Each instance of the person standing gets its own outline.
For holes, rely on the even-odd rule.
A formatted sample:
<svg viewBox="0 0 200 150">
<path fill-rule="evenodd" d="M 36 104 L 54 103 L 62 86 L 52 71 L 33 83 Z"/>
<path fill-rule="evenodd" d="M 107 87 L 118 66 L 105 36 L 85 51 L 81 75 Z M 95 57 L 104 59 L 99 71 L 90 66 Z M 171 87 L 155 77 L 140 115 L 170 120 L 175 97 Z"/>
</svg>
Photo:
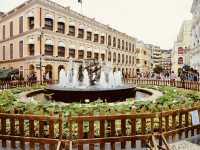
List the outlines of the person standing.
<svg viewBox="0 0 200 150">
<path fill-rule="evenodd" d="M 173 70 L 170 77 L 170 80 L 171 86 L 175 86 L 176 76 Z"/>
<path fill-rule="evenodd" d="M 184 71 L 183 70 L 180 74 L 180 76 L 182 88 L 185 88 L 185 83 L 186 75 Z"/>
</svg>

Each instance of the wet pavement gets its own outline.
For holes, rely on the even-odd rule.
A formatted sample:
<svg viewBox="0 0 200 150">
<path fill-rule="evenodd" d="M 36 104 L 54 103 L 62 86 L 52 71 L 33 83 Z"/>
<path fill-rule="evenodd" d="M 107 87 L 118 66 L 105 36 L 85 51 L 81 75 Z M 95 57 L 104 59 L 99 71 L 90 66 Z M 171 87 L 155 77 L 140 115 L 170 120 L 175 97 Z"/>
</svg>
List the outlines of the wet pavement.
<svg viewBox="0 0 200 150">
<path fill-rule="evenodd" d="M 190 138 L 177 142 L 170 144 L 170 146 L 171 150 L 200 150 L 200 135 L 196 136 L 195 136 L 191 138 Z"/>
</svg>

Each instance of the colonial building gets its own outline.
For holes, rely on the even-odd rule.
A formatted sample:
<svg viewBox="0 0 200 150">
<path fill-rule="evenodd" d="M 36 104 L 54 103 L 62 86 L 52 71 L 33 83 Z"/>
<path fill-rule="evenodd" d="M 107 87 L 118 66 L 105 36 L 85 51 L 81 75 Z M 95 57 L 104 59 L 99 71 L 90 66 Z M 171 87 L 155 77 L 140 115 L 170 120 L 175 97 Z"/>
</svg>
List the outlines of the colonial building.
<svg viewBox="0 0 200 150">
<path fill-rule="evenodd" d="M 162 54 L 162 58 L 161 65 L 164 71 L 164 73 L 170 73 L 171 71 L 171 67 L 172 63 L 171 62 L 171 58 L 172 50 L 165 50 L 163 49 L 161 50 Z"/>
<path fill-rule="evenodd" d="M 151 57 L 151 69 L 149 70 L 153 71 L 153 67 L 154 68 L 157 66 L 161 66 L 162 56 L 161 50 L 159 46 L 157 46 L 150 44 L 146 44 L 147 49 L 151 50 L 150 51 Z"/>
<path fill-rule="evenodd" d="M 146 73 L 150 71 L 151 63 L 151 57 L 150 53 L 151 54 L 150 50 L 146 47 L 143 41 L 137 41 L 136 46 L 135 56 L 136 58 L 136 66 L 135 64 L 136 69 L 136 73 Z"/>
<path fill-rule="evenodd" d="M 47 72 L 52 80 L 58 80 L 58 73 L 61 68 L 67 69 L 68 65 L 67 64 L 69 57 L 76 59 L 74 60 L 92 59 L 101 60 L 112 63 L 113 67 L 117 69 L 122 70 L 127 74 L 131 76 L 135 73 L 135 49 L 136 39 L 124 33 L 122 33 L 110 27 L 78 13 L 72 10 L 68 7 L 64 7 L 48 0 L 29 0 L 16 8 L 5 14 L 0 12 L 0 68 L 18 68 L 22 77 L 26 78 L 31 73 L 35 72 L 39 81 Z"/>
<path fill-rule="evenodd" d="M 200 0 L 193 0 L 193 4 L 191 10 L 192 15 L 193 13 L 192 26 L 192 35 L 191 52 L 191 56 L 190 56 L 191 58 L 190 63 L 192 67 L 200 72 Z"/>
<path fill-rule="evenodd" d="M 186 65 L 186 61 L 188 64 L 188 59 L 185 54 L 189 51 L 191 43 L 191 33 L 192 21 L 190 20 L 186 20 L 188 21 L 184 21 L 180 29 L 179 33 L 177 37 L 177 41 L 175 41 L 174 46 L 172 53 L 172 72 L 173 70 L 176 74 L 178 73 L 178 69 L 184 67 L 182 66 Z"/>
</svg>

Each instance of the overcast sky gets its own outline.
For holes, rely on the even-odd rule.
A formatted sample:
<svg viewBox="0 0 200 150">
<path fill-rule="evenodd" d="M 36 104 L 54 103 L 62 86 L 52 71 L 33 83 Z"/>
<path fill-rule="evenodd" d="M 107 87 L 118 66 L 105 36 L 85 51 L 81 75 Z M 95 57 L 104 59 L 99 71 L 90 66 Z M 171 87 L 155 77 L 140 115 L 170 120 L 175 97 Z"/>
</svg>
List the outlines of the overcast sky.
<svg viewBox="0 0 200 150">
<path fill-rule="evenodd" d="M 83 7 L 82 11 L 80 5 L 76 2 L 79 0 L 52 0 L 64 6 L 70 6 L 74 9 L 80 12 L 89 17 L 94 18 L 99 21 L 105 24 L 109 24 L 110 26 L 144 41 L 146 43 L 156 44 L 164 49 L 169 49 L 173 47 L 173 44 L 176 39 L 178 32 L 183 20 L 187 20 L 192 18 L 190 11 L 193 0 L 83 0 Z M 18 5 L 22 3 L 27 0 L 1 0 L 0 11 L 6 12 L 10 10 Z"/>
</svg>

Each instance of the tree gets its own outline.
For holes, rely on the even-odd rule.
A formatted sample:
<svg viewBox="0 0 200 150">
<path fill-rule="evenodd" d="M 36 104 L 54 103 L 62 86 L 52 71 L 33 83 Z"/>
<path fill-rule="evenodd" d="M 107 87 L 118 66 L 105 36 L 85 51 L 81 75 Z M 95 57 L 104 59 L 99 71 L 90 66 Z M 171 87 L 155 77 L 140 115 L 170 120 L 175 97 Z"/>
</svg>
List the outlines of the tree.
<svg viewBox="0 0 200 150">
<path fill-rule="evenodd" d="M 156 65 L 154 69 L 153 68 L 154 73 L 159 74 L 162 72 L 163 72 L 163 70 L 162 66 L 158 65 Z"/>
</svg>

